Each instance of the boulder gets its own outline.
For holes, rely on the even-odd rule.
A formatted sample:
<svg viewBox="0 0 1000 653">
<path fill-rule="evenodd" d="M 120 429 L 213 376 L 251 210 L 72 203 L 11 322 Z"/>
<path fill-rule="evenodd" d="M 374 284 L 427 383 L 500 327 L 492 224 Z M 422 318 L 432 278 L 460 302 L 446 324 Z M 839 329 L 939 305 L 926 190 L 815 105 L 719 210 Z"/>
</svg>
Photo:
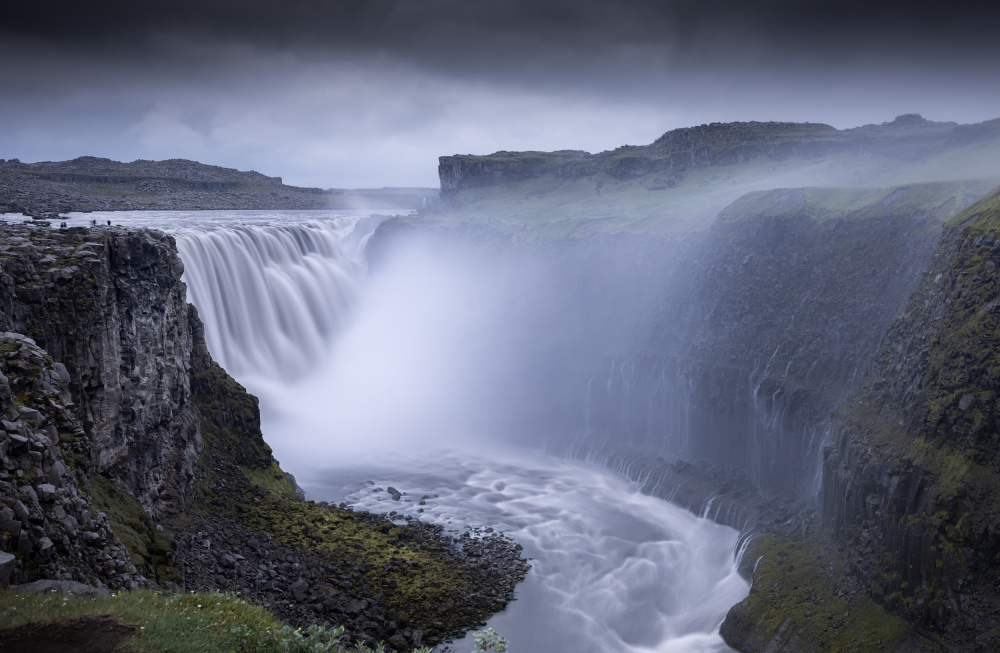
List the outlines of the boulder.
<svg viewBox="0 0 1000 653">
<path fill-rule="evenodd" d="M 50 272 L 50 276 L 53 282 L 64 281 L 69 281 L 76 275 L 79 270 L 78 266 L 69 266 L 65 268 L 52 269 Z"/>
<path fill-rule="evenodd" d="M 289 591 L 294 597 L 296 601 L 301 602 L 307 598 L 308 594 L 308 584 L 304 579 L 300 579 L 290 585 L 288 589 Z"/>
<path fill-rule="evenodd" d="M 16 559 L 14 555 L 4 552 L 0 552 L 0 589 L 7 589 L 9 586 L 9 580 L 16 563 Z"/>
<path fill-rule="evenodd" d="M 37 486 L 37 494 L 40 500 L 40 501 L 48 503 L 54 502 L 57 496 L 56 488 L 53 484 L 45 483 Z"/>
<path fill-rule="evenodd" d="M 24 406 L 18 407 L 18 412 L 22 420 L 33 422 L 37 424 L 41 423 L 42 419 L 41 413 L 36 409 Z"/>
<path fill-rule="evenodd" d="M 81 594 L 89 592 L 93 592 L 98 596 L 108 596 L 111 594 L 106 589 L 98 588 L 75 581 L 43 579 L 29 583 L 15 586 L 11 586 L 11 590 L 17 593 L 30 595 L 46 593 L 73 594 Z"/>
<path fill-rule="evenodd" d="M 27 450 L 29 445 L 29 440 L 25 437 L 13 432 L 8 431 L 8 437 L 10 444 L 10 451 L 14 454 L 19 454 Z"/>
</svg>

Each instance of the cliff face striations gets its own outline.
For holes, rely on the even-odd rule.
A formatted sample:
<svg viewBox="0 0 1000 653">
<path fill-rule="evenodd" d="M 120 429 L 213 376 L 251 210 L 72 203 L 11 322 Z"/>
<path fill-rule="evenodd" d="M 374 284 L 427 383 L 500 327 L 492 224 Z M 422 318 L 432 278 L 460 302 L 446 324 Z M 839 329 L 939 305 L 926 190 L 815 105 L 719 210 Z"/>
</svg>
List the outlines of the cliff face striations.
<svg viewBox="0 0 1000 653">
<path fill-rule="evenodd" d="M 75 411 L 91 444 L 92 470 L 113 477 L 121 487 L 134 495 L 148 511 L 159 516 L 183 509 L 200 447 L 198 414 L 190 398 L 190 359 L 193 343 L 184 286 L 180 280 L 182 269 L 171 238 L 156 232 L 112 228 L 52 230 L 29 227 L 6 227 L 7 236 L 0 248 L 0 326 L 9 331 L 25 333 L 65 367 Z"/>
<path fill-rule="evenodd" d="M 988 651 L 1000 645 L 1000 543 L 998 414 L 1000 410 L 1000 288 L 997 284 L 997 267 L 1000 263 L 1000 195 L 995 193 L 951 220 L 933 264 L 901 315 L 888 331 L 872 371 L 862 388 L 840 409 L 837 435 L 824 463 L 822 516 L 873 596 L 932 632 L 941 633 L 954 646 Z"/>
<path fill-rule="evenodd" d="M 73 410 L 66 368 L 53 360 L 28 337 L 8 332 L 0 334 L 0 445 L 0 589 L 11 583 L 42 578 L 116 588 L 134 587 L 143 580 L 105 515 L 91 500 L 87 437 Z"/>
</svg>

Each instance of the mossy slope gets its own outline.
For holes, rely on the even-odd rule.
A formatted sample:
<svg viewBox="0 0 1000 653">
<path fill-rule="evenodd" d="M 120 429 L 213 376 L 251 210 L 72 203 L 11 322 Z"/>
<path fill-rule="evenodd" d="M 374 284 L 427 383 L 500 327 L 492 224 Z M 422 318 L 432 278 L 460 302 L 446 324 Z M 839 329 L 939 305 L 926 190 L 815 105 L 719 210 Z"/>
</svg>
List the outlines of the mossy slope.
<svg viewBox="0 0 1000 653">
<path fill-rule="evenodd" d="M 857 651 L 895 651 L 919 641 L 906 621 L 891 614 L 870 599 L 850 578 L 843 562 L 830 547 L 815 537 L 803 539 L 770 533 L 756 539 L 745 553 L 746 559 L 753 561 L 752 586 L 749 596 L 731 609 L 721 629 L 722 635 L 731 646 L 746 652 L 771 651 L 826 651 L 832 653 L 847 653 Z"/>
<path fill-rule="evenodd" d="M 1000 193 L 994 193 L 950 220 L 935 261 L 905 310 L 888 331 L 867 382 L 841 409 L 839 434 L 824 466 L 823 515 L 872 596 L 928 632 L 945 632 L 951 648 L 977 650 L 1000 648 L 1000 512 L 995 501 L 1000 492 L 1000 302 L 997 268 L 1000 263 Z"/>
<path fill-rule="evenodd" d="M 170 564 L 173 547 L 169 538 L 157 528 L 136 498 L 117 487 L 104 476 L 96 475 L 90 478 L 90 498 L 94 507 L 106 513 L 109 522 L 115 534 L 125 546 L 129 553 L 132 563 L 148 578 L 160 584 L 168 582 L 178 583 L 181 579 L 179 571 Z"/>
</svg>

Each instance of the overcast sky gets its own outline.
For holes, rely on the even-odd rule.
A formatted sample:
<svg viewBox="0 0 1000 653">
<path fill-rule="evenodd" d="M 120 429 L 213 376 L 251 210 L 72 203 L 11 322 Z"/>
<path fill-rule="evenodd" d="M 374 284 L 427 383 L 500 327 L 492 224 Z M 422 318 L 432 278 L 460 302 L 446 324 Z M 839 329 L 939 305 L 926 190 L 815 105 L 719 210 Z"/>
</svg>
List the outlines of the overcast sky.
<svg viewBox="0 0 1000 653">
<path fill-rule="evenodd" d="M 1000 16 L 971 2 L 941 2 L 685 0 L 600 2 L 593 0 L 305 0 L 186 0 L 152 3 L 129 0 L 8 2 L 0 19 L 0 159 L 61 160 L 89 154 L 118 160 L 183 158 L 281 176 L 289 183 L 320 187 L 437 186 L 437 156 L 458 153 L 489 153 L 497 150 L 610 149 L 623 144 L 646 144 L 669 129 L 715 121 L 780 120 L 823 122 L 842 128 L 890 120 L 900 113 L 917 112 L 930 119 L 972 122 L 1000 117 L 1000 40 L 994 35 Z"/>
</svg>

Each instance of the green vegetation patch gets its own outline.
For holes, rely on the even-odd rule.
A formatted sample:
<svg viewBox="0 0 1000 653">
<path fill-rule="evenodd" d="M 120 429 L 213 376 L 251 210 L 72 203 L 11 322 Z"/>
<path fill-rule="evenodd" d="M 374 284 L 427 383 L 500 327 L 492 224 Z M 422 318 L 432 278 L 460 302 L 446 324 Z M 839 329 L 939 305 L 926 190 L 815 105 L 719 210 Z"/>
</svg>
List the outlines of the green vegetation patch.
<svg viewBox="0 0 1000 653">
<path fill-rule="evenodd" d="M 371 653 L 369 648 L 337 645 L 340 631 L 313 626 L 304 631 L 283 625 L 267 610 L 228 593 L 199 593 L 164 595 L 148 591 L 125 592 L 109 597 L 100 597 L 90 593 L 79 595 L 26 595 L 0 591 L 0 642 L 15 641 L 24 631 L 18 627 L 30 626 L 32 631 L 57 640 L 61 633 L 77 625 L 118 625 L 125 636 L 114 650 L 119 652 L 176 653 L 211 651 L 255 652 L 268 653 L 317 651 Z"/>
<path fill-rule="evenodd" d="M 117 487 L 108 479 L 100 475 L 96 475 L 90 478 L 90 499 L 97 509 L 106 513 L 112 529 L 128 550 L 132 562 L 142 573 L 160 583 L 167 582 L 180 582 L 181 578 L 180 573 L 176 568 L 167 566 L 166 555 L 173 550 L 170 541 L 163 533 L 156 530 L 148 515 L 137 500 L 133 496 Z"/>
<path fill-rule="evenodd" d="M 753 641 L 763 645 L 775 643 L 774 650 L 820 650 L 832 653 L 877 650 L 897 650 L 915 636 L 909 624 L 872 601 L 864 591 L 844 586 L 848 574 L 841 561 L 816 541 L 791 539 L 772 533 L 757 538 L 745 555 L 759 560 L 754 570 L 751 591 L 748 597 L 732 608 L 722 630 L 727 641 L 738 648 Z"/>
<path fill-rule="evenodd" d="M 938 223 L 944 223 L 995 187 L 995 180 L 970 180 L 922 183 L 884 188 L 862 187 L 821 187 L 785 188 L 748 193 L 721 211 L 718 220 L 722 223 L 766 217 L 774 217 L 828 221 L 840 218 L 863 219 L 879 219 L 889 215 L 903 215 L 923 218 L 929 217 Z"/>
<path fill-rule="evenodd" d="M 381 516 L 296 499 L 296 487 L 292 478 L 281 470 L 260 434 L 257 401 L 215 363 L 207 369 L 192 376 L 193 397 L 202 415 L 203 450 L 191 511 L 197 517 L 230 519 L 249 531 L 268 534 L 283 546 L 312 553 L 339 569 L 339 577 L 325 577 L 320 580 L 336 584 L 359 571 L 364 575 L 361 585 L 368 596 L 377 597 L 389 614 L 394 613 L 409 622 L 426 626 L 439 622 L 441 631 L 450 632 L 485 619 L 507 603 L 503 591 L 490 589 L 489 564 L 471 564 L 456 559 L 447 539 L 428 529 L 396 525 Z"/>
<path fill-rule="evenodd" d="M 202 433 L 206 446 L 213 446 L 226 453 L 228 460 L 248 469 L 260 471 L 269 470 L 275 464 L 271 449 L 263 439 L 260 429 L 260 414 L 257 400 L 241 385 L 213 361 L 208 368 L 192 375 L 191 380 L 193 398 L 202 416 Z"/>
</svg>

